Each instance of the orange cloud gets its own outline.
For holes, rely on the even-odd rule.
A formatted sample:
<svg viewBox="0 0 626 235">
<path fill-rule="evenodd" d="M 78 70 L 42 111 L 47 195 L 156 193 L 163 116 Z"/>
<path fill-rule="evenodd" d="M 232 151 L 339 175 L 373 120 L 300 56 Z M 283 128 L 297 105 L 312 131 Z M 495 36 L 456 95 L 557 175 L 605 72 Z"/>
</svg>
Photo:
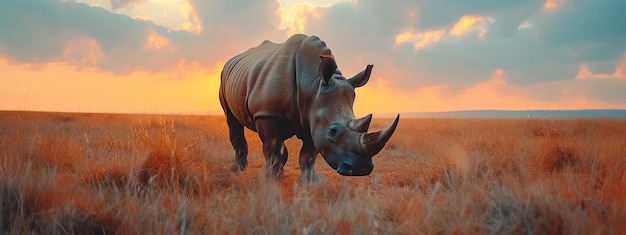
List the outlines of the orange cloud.
<svg viewBox="0 0 626 235">
<path fill-rule="evenodd" d="M 604 102 L 592 99 L 577 91 L 584 90 L 585 84 L 568 81 L 535 84 L 522 87 L 510 85 L 506 80 L 506 72 L 502 69 L 495 69 L 490 78 L 475 84 L 456 94 L 450 94 L 445 85 L 433 85 L 409 91 L 399 91 L 393 88 L 384 80 L 376 79 L 369 84 L 357 90 L 357 96 L 354 107 L 355 113 L 358 116 L 373 112 L 393 114 L 393 113 L 426 111 L 431 112 L 490 109 L 509 110 L 544 109 L 583 109 L 592 107 L 609 108 L 625 108 L 624 104 Z"/>
<path fill-rule="evenodd" d="M 455 24 L 449 32 L 450 35 L 461 36 L 475 29 L 479 31 L 479 38 L 485 35 L 487 31 L 487 25 L 494 20 L 488 17 L 478 16 L 467 15 L 461 17 Z"/>
<path fill-rule="evenodd" d="M 543 6 L 545 10 L 546 9 L 555 9 L 560 7 L 564 4 L 564 0 L 546 0 Z"/>
<path fill-rule="evenodd" d="M 199 19 L 198 15 L 193 7 L 189 2 L 190 1 L 186 1 L 182 3 L 182 7 L 180 8 L 181 13 L 184 17 L 181 28 L 184 30 L 195 33 L 201 33 L 203 30 L 203 26 Z"/>
<path fill-rule="evenodd" d="M 471 31 L 476 30 L 480 31 L 478 37 L 483 37 L 487 32 L 488 28 L 488 24 L 492 23 L 493 19 L 489 17 L 466 15 L 459 19 L 450 30 L 441 29 L 419 32 L 421 31 L 416 31 L 411 27 L 409 30 L 401 32 L 395 35 L 395 44 L 398 45 L 409 42 L 413 42 L 415 51 L 429 46 L 436 43 L 449 35 L 456 36 L 461 36 Z M 411 12 L 406 14 L 410 17 L 413 16 Z"/>
<path fill-rule="evenodd" d="M 281 7 L 277 11 L 280 17 L 279 29 L 283 30 L 287 30 L 287 35 L 292 35 L 298 33 L 304 33 L 308 17 L 311 16 L 314 18 L 319 18 L 320 16 L 316 12 L 316 8 L 321 7 L 328 7 L 327 5 L 321 6 L 316 6 L 310 3 L 306 2 L 300 3 L 290 6 L 283 6 L 281 1 Z"/>
<path fill-rule="evenodd" d="M 149 36 L 148 34 L 147 40 L 144 46 L 144 49 L 149 50 L 159 50 L 169 45 L 169 40 L 166 38 L 158 34 L 155 30 L 151 30 Z"/>
<path fill-rule="evenodd" d="M 459 108 L 465 107 L 465 109 L 525 109 L 524 105 L 527 101 L 523 98 L 516 95 L 513 88 L 509 85 L 505 79 L 505 73 L 503 69 L 497 69 L 493 71 L 490 79 L 480 82 L 466 89 L 455 97 L 452 100 L 460 106 Z"/>
<path fill-rule="evenodd" d="M 414 42 L 414 48 L 416 51 L 420 49 L 428 46 L 433 44 L 442 39 L 445 35 L 445 30 L 435 30 L 423 32 L 413 32 L 413 29 L 408 31 L 402 32 L 395 36 L 395 44 L 397 45 L 408 42 Z"/>
<path fill-rule="evenodd" d="M 78 38 L 76 39 L 72 39 L 65 42 L 65 49 L 63 53 L 63 57 L 69 61 L 76 64 L 87 65 L 92 65 L 96 64 L 99 59 L 104 55 L 97 41 L 89 38 Z"/>
<path fill-rule="evenodd" d="M 580 68 L 575 78 L 579 80 L 594 79 L 626 79 L 626 52 L 618 63 L 615 68 L 614 73 L 610 74 L 597 73 L 595 74 L 590 70 L 587 63 L 583 63 Z"/>
</svg>

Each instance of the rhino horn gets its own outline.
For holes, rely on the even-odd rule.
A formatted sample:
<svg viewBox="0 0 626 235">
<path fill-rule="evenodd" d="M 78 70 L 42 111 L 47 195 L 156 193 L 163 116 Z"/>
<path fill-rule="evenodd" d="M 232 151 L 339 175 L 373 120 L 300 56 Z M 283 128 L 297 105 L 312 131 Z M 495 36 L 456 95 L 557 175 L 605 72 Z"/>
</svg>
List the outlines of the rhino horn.
<svg viewBox="0 0 626 235">
<path fill-rule="evenodd" d="M 364 133 L 368 131 L 372 118 L 372 114 L 369 114 L 364 117 L 359 119 L 356 119 L 349 122 L 349 126 L 351 129 L 360 133 Z"/>
<path fill-rule="evenodd" d="M 363 150 L 363 154 L 367 156 L 372 157 L 380 152 L 383 148 L 386 143 L 390 138 L 394 132 L 397 126 L 399 119 L 399 115 L 397 115 L 393 123 L 387 128 L 385 130 L 372 133 L 363 133 L 361 136 L 361 145 Z"/>
<path fill-rule="evenodd" d="M 368 81 L 370 77 L 372 71 L 373 65 L 371 64 L 369 65 L 367 65 L 365 70 L 362 71 L 353 77 L 349 79 L 348 80 L 353 87 L 355 87 L 355 88 L 364 86 Z"/>
</svg>

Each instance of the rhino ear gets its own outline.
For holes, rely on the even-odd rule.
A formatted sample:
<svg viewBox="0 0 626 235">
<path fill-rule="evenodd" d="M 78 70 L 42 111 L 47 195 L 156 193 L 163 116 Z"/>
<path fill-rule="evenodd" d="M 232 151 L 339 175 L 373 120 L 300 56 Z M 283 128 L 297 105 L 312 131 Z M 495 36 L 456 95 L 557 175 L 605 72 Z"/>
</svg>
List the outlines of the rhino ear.
<svg viewBox="0 0 626 235">
<path fill-rule="evenodd" d="M 328 55 L 321 55 L 320 57 L 322 61 L 319 67 L 319 72 L 323 79 L 325 83 L 328 83 L 332 77 L 332 76 L 335 72 L 337 68 L 336 62 L 335 62 L 334 58 Z"/>
<path fill-rule="evenodd" d="M 373 66 L 373 65 L 369 64 L 371 65 L 367 65 L 366 69 L 348 80 L 352 85 L 355 88 L 363 86 L 367 83 L 370 77 Z"/>
</svg>

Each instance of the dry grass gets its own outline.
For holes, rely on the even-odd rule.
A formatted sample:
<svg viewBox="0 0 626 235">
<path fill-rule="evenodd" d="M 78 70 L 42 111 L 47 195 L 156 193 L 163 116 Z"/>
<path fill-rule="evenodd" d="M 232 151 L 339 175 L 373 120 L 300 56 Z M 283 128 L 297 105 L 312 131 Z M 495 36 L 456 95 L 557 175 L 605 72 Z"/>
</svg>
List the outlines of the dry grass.
<svg viewBox="0 0 626 235">
<path fill-rule="evenodd" d="M 297 159 L 300 143 L 295 138 L 286 142 L 291 155 L 286 166 L 286 178 L 279 183 L 260 178 L 263 161 L 259 140 L 254 133 L 246 132 L 250 144 L 249 169 L 242 174 L 232 174 L 229 170 L 234 154 L 229 144 L 224 119 L 220 117 L 4 112 L 0 114 L 0 229 L 1 233 L 90 234 L 164 234 L 181 233 L 204 234 L 443 234 L 457 233 L 506 234 L 614 234 L 626 231 L 626 128 L 625 121 L 599 120 L 482 120 L 403 119 L 395 135 L 374 161 L 376 166 L 372 176 L 352 178 L 338 176 L 320 158 L 315 168 L 326 180 L 319 185 L 303 185 L 296 180 L 299 175 Z M 382 129 L 390 120 L 375 120 L 373 129 Z"/>
</svg>

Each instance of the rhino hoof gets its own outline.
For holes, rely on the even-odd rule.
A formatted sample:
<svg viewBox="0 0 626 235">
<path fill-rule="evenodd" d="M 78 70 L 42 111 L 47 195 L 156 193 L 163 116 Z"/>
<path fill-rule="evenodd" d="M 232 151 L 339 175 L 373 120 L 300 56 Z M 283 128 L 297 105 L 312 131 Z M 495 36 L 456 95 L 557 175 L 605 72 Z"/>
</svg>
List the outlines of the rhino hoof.
<svg viewBox="0 0 626 235">
<path fill-rule="evenodd" d="M 285 178 L 284 173 L 282 170 L 278 171 L 274 171 L 268 170 L 266 169 L 264 173 L 265 178 L 271 180 L 276 181 L 280 181 Z"/>
<path fill-rule="evenodd" d="M 246 168 L 246 166 L 243 166 L 239 164 L 236 163 L 231 166 L 231 171 L 236 173 L 244 171 Z"/>
<path fill-rule="evenodd" d="M 306 184 L 320 184 L 324 182 L 324 179 L 318 175 L 317 174 L 314 174 L 310 175 L 302 175 L 299 177 L 299 181 Z"/>
</svg>

